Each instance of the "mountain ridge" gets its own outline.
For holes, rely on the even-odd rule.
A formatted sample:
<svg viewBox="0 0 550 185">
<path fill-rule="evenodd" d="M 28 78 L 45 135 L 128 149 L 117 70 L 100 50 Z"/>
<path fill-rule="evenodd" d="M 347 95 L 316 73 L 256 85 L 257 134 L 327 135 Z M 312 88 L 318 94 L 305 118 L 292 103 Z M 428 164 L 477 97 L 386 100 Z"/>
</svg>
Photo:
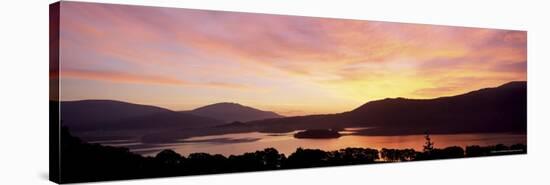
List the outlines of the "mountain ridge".
<svg viewBox="0 0 550 185">
<path fill-rule="evenodd" d="M 171 129 L 192 128 L 204 126 L 214 126 L 222 123 L 216 120 L 186 113 L 182 113 L 155 106 L 132 103 L 115 100 L 79 100 L 75 101 L 60 101 L 60 116 L 62 125 L 67 126 L 73 131 L 122 130 L 154 130 Z"/>
<path fill-rule="evenodd" d="M 130 119 L 118 120 L 121 126 L 117 127 L 106 127 L 101 129 L 131 129 L 133 123 L 137 127 L 147 128 L 154 122 L 154 127 L 163 126 L 175 129 L 196 128 L 200 130 L 187 130 L 184 135 L 188 136 L 256 131 L 273 133 L 312 129 L 339 129 L 349 127 L 369 127 L 369 129 L 360 130 L 355 134 L 372 135 L 398 135 L 421 134 L 427 131 L 433 134 L 478 133 L 486 133 L 507 132 L 526 133 L 527 106 L 527 82 L 523 81 L 504 83 L 499 86 L 480 89 L 453 96 L 440 97 L 428 99 L 389 98 L 378 100 L 370 101 L 352 110 L 340 113 L 272 118 L 258 119 L 250 121 L 242 121 L 231 119 L 222 120 L 206 116 L 192 114 L 187 111 L 173 111 L 159 107 L 127 103 L 138 107 L 138 112 L 146 109 L 147 116 Z M 201 107 L 191 110 L 209 110 L 213 107 L 217 108 L 238 107 L 246 110 L 250 109 L 260 110 L 234 103 L 222 102 Z M 62 119 L 66 124 L 66 109 L 71 110 L 70 106 L 71 102 L 61 102 Z M 128 113 L 116 111 L 108 108 L 99 108 L 99 111 L 120 115 L 133 115 Z M 182 132 L 167 134 L 158 134 L 170 138 L 182 137 Z M 88 109 L 98 109 L 94 106 L 84 106 Z M 83 111 L 75 117 L 89 112 Z M 219 112 L 226 113 L 222 111 L 214 109 Z"/>
<path fill-rule="evenodd" d="M 264 132 L 287 132 L 295 130 L 312 129 L 325 129 L 349 127 L 374 127 L 360 132 L 360 134 L 377 135 L 392 135 L 421 134 L 428 130 L 433 133 L 439 133 L 443 134 L 452 133 L 497 132 L 526 132 L 526 114 L 527 81 L 505 83 L 496 87 L 484 88 L 453 96 L 441 97 L 428 99 L 389 98 L 378 100 L 370 101 L 350 111 L 334 114 L 303 116 L 254 121 L 247 123 L 248 126 Z"/>
<path fill-rule="evenodd" d="M 283 117 L 283 116 L 271 111 L 265 111 L 237 103 L 229 102 L 221 102 L 219 103 L 211 104 L 204 106 L 188 111 L 181 111 L 200 116 L 209 117 L 228 123 L 233 122 L 243 122 L 273 118 L 279 118 Z"/>
</svg>

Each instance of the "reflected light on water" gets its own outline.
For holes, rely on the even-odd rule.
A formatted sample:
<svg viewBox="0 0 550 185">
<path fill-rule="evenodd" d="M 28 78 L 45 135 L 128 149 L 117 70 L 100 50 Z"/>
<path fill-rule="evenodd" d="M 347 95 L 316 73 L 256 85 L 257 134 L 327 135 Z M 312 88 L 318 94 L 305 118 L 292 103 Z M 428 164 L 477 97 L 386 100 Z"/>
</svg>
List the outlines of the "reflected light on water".
<svg viewBox="0 0 550 185">
<path fill-rule="evenodd" d="M 114 143 L 106 141 L 103 144 L 128 147 L 131 151 L 145 155 L 154 155 L 164 149 L 171 149 L 183 155 L 187 155 L 191 153 L 203 152 L 213 154 L 221 154 L 227 156 L 241 154 L 272 147 L 288 156 L 299 147 L 315 149 L 321 149 L 326 151 L 342 149 L 348 147 L 356 147 L 380 149 L 385 148 L 390 148 L 401 149 L 410 148 L 421 151 L 425 141 L 424 135 L 390 136 L 375 136 L 347 135 L 352 133 L 361 129 L 351 128 L 340 132 L 345 135 L 339 138 L 329 139 L 297 139 L 292 136 L 296 131 L 287 133 L 277 134 L 253 132 L 194 137 L 179 140 L 175 143 L 169 143 L 153 145 L 139 145 L 134 141 L 129 141 L 126 146 L 120 142 Z M 453 134 L 451 135 L 431 135 L 432 140 L 437 148 L 442 148 L 450 146 L 456 146 L 465 147 L 471 145 L 478 145 L 482 146 L 500 144 L 510 145 L 521 143 L 526 144 L 526 135 L 520 134 Z"/>
</svg>

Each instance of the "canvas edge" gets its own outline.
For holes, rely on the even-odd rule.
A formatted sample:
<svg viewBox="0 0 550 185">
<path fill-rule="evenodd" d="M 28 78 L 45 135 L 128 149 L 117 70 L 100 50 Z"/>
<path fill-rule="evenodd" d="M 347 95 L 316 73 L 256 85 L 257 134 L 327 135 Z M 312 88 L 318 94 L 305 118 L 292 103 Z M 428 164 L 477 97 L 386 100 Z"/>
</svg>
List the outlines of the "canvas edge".
<svg viewBox="0 0 550 185">
<path fill-rule="evenodd" d="M 59 54 L 60 22 L 60 6 L 61 2 L 56 2 L 49 5 L 49 176 L 49 180 L 56 183 L 61 183 L 60 154 L 60 134 L 59 111 Z"/>
</svg>

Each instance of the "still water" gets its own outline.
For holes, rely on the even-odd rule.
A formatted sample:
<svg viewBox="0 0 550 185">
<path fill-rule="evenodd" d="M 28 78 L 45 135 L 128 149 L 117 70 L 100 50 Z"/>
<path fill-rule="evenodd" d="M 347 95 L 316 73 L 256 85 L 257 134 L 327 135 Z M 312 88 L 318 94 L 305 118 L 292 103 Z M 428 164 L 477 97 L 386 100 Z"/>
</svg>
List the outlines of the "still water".
<svg viewBox="0 0 550 185">
<path fill-rule="evenodd" d="M 354 131 L 361 128 L 349 128 L 344 131 L 340 132 L 343 136 L 339 138 L 331 139 L 297 139 L 293 137 L 294 132 L 279 134 L 274 134 L 254 132 L 195 137 L 181 139 L 174 143 L 156 144 L 145 144 L 138 141 L 126 140 L 116 140 L 97 142 L 106 145 L 129 148 L 133 152 L 149 156 L 155 155 L 160 151 L 164 149 L 171 149 L 183 155 L 187 155 L 191 153 L 203 152 L 213 154 L 221 154 L 227 156 L 234 154 L 241 154 L 272 147 L 283 153 L 287 156 L 295 151 L 297 147 L 326 150 L 325 151 L 342 149 L 348 147 L 358 147 L 379 149 L 384 148 L 392 148 L 399 149 L 412 148 L 420 152 L 425 141 L 424 135 L 390 136 L 372 136 L 352 135 Z M 526 135 L 520 134 L 453 134 L 451 135 L 432 135 L 430 136 L 436 148 L 442 148 L 450 146 L 459 146 L 463 147 L 471 145 L 478 145 L 482 146 L 500 144 L 510 145 L 519 143 L 526 144 Z"/>
</svg>

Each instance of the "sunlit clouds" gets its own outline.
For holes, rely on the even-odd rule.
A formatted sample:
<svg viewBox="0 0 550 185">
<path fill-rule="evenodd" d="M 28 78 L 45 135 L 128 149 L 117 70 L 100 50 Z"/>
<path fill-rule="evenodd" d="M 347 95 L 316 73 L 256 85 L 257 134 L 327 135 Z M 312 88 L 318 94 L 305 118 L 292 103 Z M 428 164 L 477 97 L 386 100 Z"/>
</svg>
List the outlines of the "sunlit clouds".
<svg viewBox="0 0 550 185">
<path fill-rule="evenodd" d="M 62 100 L 85 99 L 112 99 L 157 105 L 176 110 L 182 110 L 219 102 L 235 102 L 288 115 L 341 112 L 350 110 L 368 101 L 389 97 L 426 98 L 454 95 L 515 80 L 526 80 L 527 59 L 526 54 L 526 32 L 518 31 L 379 22 L 227 12 L 82 3 L 62 2 L 61 11 L 61 61 L 60 68 Z M 102 93 L 92 89 L 106 89 L 113 93 Z"/>
</svg>

